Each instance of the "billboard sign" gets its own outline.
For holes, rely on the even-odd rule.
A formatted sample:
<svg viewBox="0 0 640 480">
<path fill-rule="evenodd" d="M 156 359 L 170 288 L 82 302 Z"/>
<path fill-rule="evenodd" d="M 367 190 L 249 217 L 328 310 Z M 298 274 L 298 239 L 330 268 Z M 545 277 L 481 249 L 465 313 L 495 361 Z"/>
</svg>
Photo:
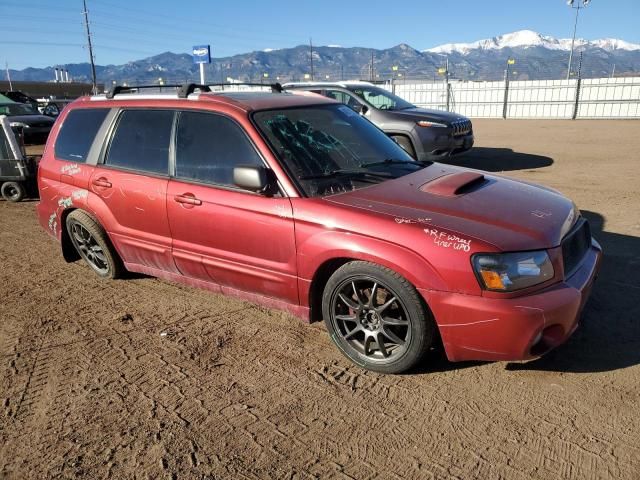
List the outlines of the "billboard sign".
<svg viewBox="0 0 640 480">
<path fill-rule="evenodd" d="M 211 63 L 210 49 L 210 45 L 199 45 L 197 46 L 193 46 L 192 51 L 193 60 L 195 64 L 200 64 Z"/>
</svg>

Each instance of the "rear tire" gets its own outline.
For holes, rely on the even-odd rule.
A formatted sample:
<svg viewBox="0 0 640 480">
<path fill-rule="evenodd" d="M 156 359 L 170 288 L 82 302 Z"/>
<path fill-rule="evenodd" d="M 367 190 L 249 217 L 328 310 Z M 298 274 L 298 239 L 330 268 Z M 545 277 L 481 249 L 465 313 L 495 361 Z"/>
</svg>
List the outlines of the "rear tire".
<svg viewBox="0 0 640 480">
<path fill-rule="evenodd" d="M 6 200 L 12 202 L 20 202 L 25 196 L 26 190 L 23 184 L 19 182 L 10 181 L 2 184 L 1 191 L 2 197 Z"/>
<path fill-rule="evenodd" d="M 400 135 L 396 135 L 391 137 L 410 155 L 417 160 L 415 150 L 410 139 L 404 136 Z"/>
<path fill-rule="evenodd" d="M 102 227 L 90 216 L 86 213 L 80 210 L 75 210 L 66 217 L 66 226 L 69 237 L 74 247 L 80 256 L 92 269 L 99 277 L 110 279 L 121 278 L 125 270 L 123 264 Z"/>
<path fill-rule="evenodd" d="M 433 343 L 435 336 L 435 323 L 417 291 L 407 280 L 392 270 L 369 262 L 355 261 L 342 266 L 330 277 L 324 289 L 322 306 L 325 323 L 332 339 L 345 356 L 363 368 L 384 373 L 402 373 L 417 364 Z"/>
</svg>

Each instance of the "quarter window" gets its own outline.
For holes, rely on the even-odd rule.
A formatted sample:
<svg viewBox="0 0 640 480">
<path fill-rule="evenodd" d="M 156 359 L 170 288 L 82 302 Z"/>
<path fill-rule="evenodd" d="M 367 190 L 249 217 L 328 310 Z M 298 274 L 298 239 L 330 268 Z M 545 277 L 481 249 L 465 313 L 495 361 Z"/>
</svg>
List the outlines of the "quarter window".
<svg viewBox="0 0 640 480">
<path fill-rule="evenodd" d="M 75 162 L 86 162 L 87 156 L 96 135 L 110 109 L 103 108 L 101 109 L 76 109 L 71 111 L 66 118 L 58 135 L 55 146 L 55 155 L 57 159 Z"/>
<path fill-rule="evenodd" d="M 165 110 L 127 110 L 122 113 L 118 122 L 116 131 L 110 145 L 105 163 L 108 165 L 160 174 L 167 174 L 169 151 L 174 112 Z"/>
<path fill-rule="evenodd" d="M 224 185 L 233 185 L 233 168 L 240 165 L 263 165 L 261 159 L 240 126 L 231 120 L 221 115 L 196 112 L 181 112 L 178 123 L 176 143 L 176 169 L 175 176 L 184 179 Z"/>
</svg>

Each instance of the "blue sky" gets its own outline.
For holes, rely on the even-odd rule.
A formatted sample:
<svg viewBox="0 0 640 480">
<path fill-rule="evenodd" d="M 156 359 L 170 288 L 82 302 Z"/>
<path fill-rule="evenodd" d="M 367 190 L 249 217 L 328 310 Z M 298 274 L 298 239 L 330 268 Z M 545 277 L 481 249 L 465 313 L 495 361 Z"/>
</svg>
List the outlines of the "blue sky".
<svg viewBox="0 0 640 480">
<path fill-rule="evenodd" d="M 564 39 L 572 35 L 573 13 L 564 0 L 457 0 L 453 2 L 444 0 L 362 1 L 281 1 L 147 0 L 87 0 L 94 40 L 96 63 L 101 64 L 120 64 L 166 51 L 189 52 L 192 45 L 210 43 L 214 58 L 255 50 L 289 47 L 308 42 L 311 36 L 314 44 L 386 48 L 405 42 L 420 50 L 451 42 L 469 42 L 526 28 Z M 81 0 L 0 0 L 0 62 L 16 69 L 87 61 Z M 587 39 L 612 37 L 640 44 L 640 0 L 593 0 L 588 8 L 580 13 L 578 36 Z"/>
</svg>

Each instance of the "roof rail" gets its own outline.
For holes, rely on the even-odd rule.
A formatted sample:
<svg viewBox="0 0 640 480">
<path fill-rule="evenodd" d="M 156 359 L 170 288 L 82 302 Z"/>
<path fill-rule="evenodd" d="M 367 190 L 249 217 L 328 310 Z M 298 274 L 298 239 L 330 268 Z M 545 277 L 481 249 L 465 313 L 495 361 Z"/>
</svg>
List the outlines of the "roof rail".
<svg viewBox="0 0 640 480">
<path fill-rule="evenodd" d="M 268 84 L 261 83 L 239 82 L 237 83 L 208 83 L 207 86 L 218 86 L 223 87 L 238 86 L 249 86 L 266 87 L 270 87 L 273 93 L 282 93 L 284 89 L 280 83 L 276 83 Z"/>
<path fill-rule="evenodd" d="M 192 93 L 196 90 L 200 90 L 202 92 L 210 92 L 211 90 L 208 85 L 189 83 L 190 84 L 185 84 L 179 87 L 178 92 L 178 98 L 186 98 Z"/>
<path fill-rule="evenodd" d="M 226 86 L 249 86 L 270 87 L 273 93 L 281 93 L 284 89 L 280 83 L 267 84 L 239 82 L 241 83 L 222 83 L 202 84 L 190 83 L 179 85 L 175 84 L 169 85 L 151 85 L 129 86 L 116 85 L 105 93 L 107 99 L 113 99 L 115 95 L 130 92 L 137 92 L 143 89 L 161 89 L 165 88 L 170 89 L 172 88 L 177 90 L 177 94 L 179 98 L 186 98 L 197 90 L 204 92 L 211 92 L 211 86 L 219 86 L 223 88 Z"/>
<path fill-rule="evenodd" d="M 182 86 L 177 84 L 169 85 L 155 85 L 126 86 L 118 85 L 114 86 L 113 88 L 105 92 L 106 98 L 113 99 L 115 95 L 122 93 L 137 91 L 144 89 L 151 89 L 174 88 L 178 89 Z"/>
</svg>

